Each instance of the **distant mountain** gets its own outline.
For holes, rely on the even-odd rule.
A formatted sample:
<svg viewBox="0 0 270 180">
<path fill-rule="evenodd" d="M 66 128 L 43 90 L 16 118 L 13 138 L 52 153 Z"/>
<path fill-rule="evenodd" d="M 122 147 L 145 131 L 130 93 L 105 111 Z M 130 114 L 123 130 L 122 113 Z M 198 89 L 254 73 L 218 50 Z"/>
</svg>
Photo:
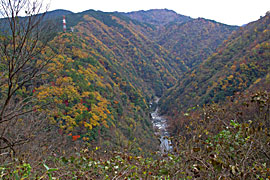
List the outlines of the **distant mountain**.
<svg viewBox="0 0 270 180">
<path fill-rule="evenodd" d="M 61 17 L 65 15 L 65 16 L 68 15 L 73 14 L 73 12 L 67 10 L 57 9 L 58 10 L 48 11 L 46 14 L 44 20 L 53 19 L 58 18 L 56 17 Z"/>
<path fill-rule="evenodd" d="M 123 13 L 127 16 L 138 21 L 151 24 L 160 26 L 161 25 L 165 25 L 169 23 L 175 23 L 180 24 L 184 22 L 186 22 L 192 19 L 190 17 L 178 14 L 175 12 L 171 10 L 165 9 L 154 9 L 145 11 L 144 10 L 131 12 L 127 13 Z"/>
<path fill-rule="evenodd" d="M 173 11 L 165 9 L 152 9 L 154 10 L 142 11 L 138 11 L 122 14 L 140 22 L 150 24 L 154 26 L 154 31 L 150 31 L 143 33 L 147 36 L 169 51 L 172 55 L 176 57 L 176 62 L 180 62 L 185 64 L 189 68 L 201 63 L 205 59 L 214 52 L 219 45 L 225 40 L 226 40 L 231 33 L 239 27 L 235 26 L 231 26 L 220 23 L 214 21 L 201 18 L 195 19 L 191 18 L 187 16 L 181 15 Z"/>
<path fill-rule="evenodd" d="M 173 88 L 168 91 L 161 101 L 162 112 L 169 114 L 181 111 L 198 104 L 201 105 L 207 103 L 224 101 L 227 96 L 231 96 L 238 92 L 242 92 L 250 88 L 254 88 L 259 84 L 266 85 L 264 81 L 268 81 L 268 85 L 269 87 L 270 51 L 270 14 L 267 14 L 266 16 L 241 28 L 230 36 L 216 51 L 199 66 L 187 72 L 181 77 L 179 82 Z M 261 87 L 258 85 L 257 89 Z"/>
<path fill-rule="evenodd" d="M 158 32 L 157 42 L 165 48 L 175 56 L 185 63 L 190 68 L 201 63 L 205 59 L 214 52 L 219 45 L 225 40 L 226 40 L 231 33 L 239 27 L 235 26 L 231 26 L 219 23 L 214 21 L 201 18 L 193 19 L 188 21 L 181 24 L 173 23 L 168 24 L 164 28 L 160 28 Z"/>
<path fill-rule="evenodd" d="M 44 17 L 42 19 L 44 28 L 43 26 L 41 29 L 48 28 L 52 27 L 50 31 L 58 32 L 62 30 L 62 22 L 63 16 L 69 15 L 74 13 L 72 12 L 67 10 L 57 9 L 59 10 L 55 10 L 46 12 Z M 0 18 L 0 23 L 1 31 L 9 31 L 8 22 L 6 18 L 2 18 L 1 20 Z M 43 14 L 44 13 L 41 13 L 35 16 L 35 20 L 39 19 Z M 18 17 L 22 20 L 26 19 L 26 17 Z"/>
<path fill-rule="evenodd" d="M 138 87 L 145 88 L 149 86 L 157 90 L 156 93 L 163 89 L 160 87 L 172 86 L 174 78 L 185 69 L 184 65 L 180 63 L 177 65 L 173 56 L 165 49 L 145 36 L 142 32 L 148 30 L 153 31 L 153 28 L 124 16 L 118 13 L 105 13 L 98 11 L 86 11 L 81 14 L 83 20 L 75 27 L 75 31 L 79 31 L 83 34 L 87 33 L 100 41 L 101 45 L 106 47 L 118 61 L 130 67 L 124 70 L 131 68 L 129 71 L 135 73 L 131 78 L 135 75 L 143 79 L 148 85 L 141 87 L 141 84 L 138 84 Z M 72 17 L 67 16 L 67 20 L 74 24 Z M 92 46 L 98 48 L 99 44 L 92 42 Z M 104 53 L 102 50 L 100 53 Z M 165 85 L 160 86 L 161 84 Z"/>
</svg>

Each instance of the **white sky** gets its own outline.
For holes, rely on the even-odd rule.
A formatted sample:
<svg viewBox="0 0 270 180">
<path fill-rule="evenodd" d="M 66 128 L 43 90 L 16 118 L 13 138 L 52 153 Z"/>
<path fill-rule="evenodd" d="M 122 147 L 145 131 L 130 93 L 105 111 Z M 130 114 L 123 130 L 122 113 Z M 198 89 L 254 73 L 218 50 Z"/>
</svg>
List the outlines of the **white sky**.
<svg viewBox="0 0 270 180">
<path fill-rule="evenodd" d="M 260 18 L 260 16 L 264 16 L 267 11 L 270 11 L 270 0 L 44 0 L 50 3 L 50 10 L 60 9 L 64 9 L 69 10 L 75 12 L 79 12 L 90 9 L 99 10 L 106 12 L 114 12 L 112 11 L 127 12 L 141 10 L 158 9 L 162 9 L 166 8 L 172 10 L 173 10 L 179 14 L 190 16 L 193 18 L 201 17 L 214 20 L 223 23 L 231 25 L 243 25 L 256 20 Z"/>
</svg>

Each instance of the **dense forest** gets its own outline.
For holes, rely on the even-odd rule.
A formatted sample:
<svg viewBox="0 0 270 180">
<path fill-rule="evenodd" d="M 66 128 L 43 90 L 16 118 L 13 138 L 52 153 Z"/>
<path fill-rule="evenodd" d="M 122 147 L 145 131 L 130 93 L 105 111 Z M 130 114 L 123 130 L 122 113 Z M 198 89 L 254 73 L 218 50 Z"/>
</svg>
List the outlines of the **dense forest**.
<svg viewBox="0 0 270 180">
<path fill-rule="evenodd" d="M 243 92 L 251 88 L 262 81 L 268 81 L 269 77 L 269 53 L 270 33 L 269 28 L 270 18 L 269 14 L 264 17 L 243 27 L 236 31 L 226 40 L 223 43 L 216 51 L 198 66 L 191 69 L 184 74 L 178 82 L 164 97 L 163 107 L 163 112 L 169 113 L 174 110 L 171 109 L 181 107 L 187 109 L 196 105 L 201 105 L 216 102 L 224 101 L 226 97 L 235 95 L 239 92 Z"/>
<path fill-rule="evenodd" d="M 125 13 L 115 12 L 110 13 L 92 10 L 76 13 L 64 10 L 57 10 L 39 14 L 40 4 L 31 5 L 18 2 L 18 4 L 4 4 L 4 18 L 0 19 L 1 30 L 0 35 L 1 46 L 0 79 L 0 179 L 265 179 L 269 178 L 270 158 L 269 146 L 270 106 L 269 94 L 270 86 L 269 64 L 270 52 L 270 14 L 266 13 L 264 17 L 243 27 L 231 26 L 203 18 L 194 19 L 166 9 Z M 151 113 L 157 105 L 166 117 L 172 146 L 172 152 L 161 153 L 159 147 L 159 138 L 152 125 Z M 26 14 L 25 18 L 17 16 L 22 9 Z M 65 16 L 67 28 L 63 30 L 63 16 Z M 161 98 L 158 105 L 154 102 L 156 97 Z"/>
</svg>

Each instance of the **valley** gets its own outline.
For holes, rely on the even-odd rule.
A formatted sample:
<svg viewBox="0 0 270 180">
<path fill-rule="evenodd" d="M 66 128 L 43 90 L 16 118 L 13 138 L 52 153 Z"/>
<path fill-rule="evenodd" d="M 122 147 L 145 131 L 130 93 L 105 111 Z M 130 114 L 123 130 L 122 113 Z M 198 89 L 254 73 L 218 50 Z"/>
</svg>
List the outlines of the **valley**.
<svg viewBox="0 0 270 180">
<path fill-rule="evenodd" d="M 0 36 L 1 45 L 0 110 L 0 177 L 4 179 L 53 179 L 131 179 L 262 179 L 269 178 L 269 162 L 270 95 L 270 16 L 269 12 L 263 17 L 242 27 L 228 25 L 202 18 L 194 19 L 167 9 L 154 9 L 146 11 L 138 11 L 126 13 L 89 10 L 79 13 L 63 10 L 55 10 L 43 15 L 29 16 L 31 19 L 15 17 L 8 19 L 0 19 L 2 30 Z M 35 22 L 41 26 L 28 27 L 29 22 Z M 66 21 L 66 30 L 62 29 L 63 15 Z M 7 20 L 12 21 L 15 25 L 10 28 Z"/>
<path fill-rule="evenodd" d="M 168 122 L 167 122 L 166 118 L 163 117 L 159 115 L 159 110 L 158 105 L 153 112 L 151 114 L 151 118 L 153 125 L 153 127 L 155 131 L 155 136 L 156 134 L 159 138 L 160 144 L 160 148 L 159 148 L 161 153 L 167 153 L 171 151 L 173 147 L 172 146 L 170 139 L 169 141 L 169 136 L 170 136 L 167 129 L 168 128 L 167 125 Z M 156 98 L 154 102 L 156 104 L 158 104 L 159 98 Z M 152 104 L 151 102 L 150 105 Z"/>
</svg>

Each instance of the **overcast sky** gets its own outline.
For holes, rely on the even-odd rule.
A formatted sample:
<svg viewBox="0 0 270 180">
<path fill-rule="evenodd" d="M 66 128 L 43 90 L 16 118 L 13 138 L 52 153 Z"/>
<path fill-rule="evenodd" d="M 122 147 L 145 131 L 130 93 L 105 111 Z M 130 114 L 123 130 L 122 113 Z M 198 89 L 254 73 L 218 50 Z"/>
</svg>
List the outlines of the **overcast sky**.
<svg viewBox="0 0 270 180">
<path fill-rule="evenodd" d="M 75 12 L 79 12 L 90 9 L 99 10 L 107 12 L 119 11 L 120 12 L 127 12 L 141 10 L 158 9 L 162 9 L 166 8 L 174 11 L 180 14 L 190 16 L 193 18 L 201 17 L 214 20 L 223 23 L 231 25 L 243 25 L 256 20 L 260 18 L 260 16 L 264 16 L 267 11 L 270 11 L 270 0 L 44 0 L 50 3 L 50 10 L 60 9 L 64 9 L 69 10 Z"/>
</svg>

